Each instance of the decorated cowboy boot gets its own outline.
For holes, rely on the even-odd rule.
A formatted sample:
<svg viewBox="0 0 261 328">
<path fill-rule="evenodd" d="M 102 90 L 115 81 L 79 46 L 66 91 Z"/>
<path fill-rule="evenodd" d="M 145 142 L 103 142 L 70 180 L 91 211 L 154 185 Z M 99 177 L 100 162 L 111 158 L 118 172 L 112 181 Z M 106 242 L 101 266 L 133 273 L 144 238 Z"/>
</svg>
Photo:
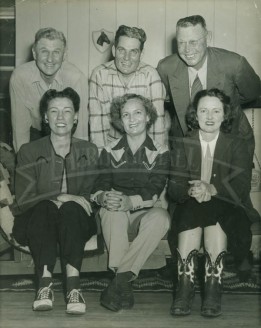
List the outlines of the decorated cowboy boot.
<svg viewBox="0 0 261 328">
<path fill-rule="evenodd" d="M 201 315 L 207 317 L 218 317 L 221 313 L 221 304 L 222 288 L 222 284 L 223 260 L 225 254 L 226 254 L 225 250 L 218 255 L 215 262 L 211 262 L 211 258 L 207 252 L 205 253 L 206 257 L 205 268 L 205 276 L 204 297 L 203 302 L 201 310 Z"/>
<path fill-rule="evenodd" d="M 192 250 L 188 255 L 186 259 L 182 259 L 179 251 L 177 252 L 178 256 L 178 283 L 175 298 L 171 306 L 170 313 L 175 316 L 182 316 L 189 315 L 191 311 L 191 306 L 194 296 L 195 291 L 194 290 L 194 281 L 195 277 L 194 260 L 198 252 L 197 250 Z"/>
</svg>

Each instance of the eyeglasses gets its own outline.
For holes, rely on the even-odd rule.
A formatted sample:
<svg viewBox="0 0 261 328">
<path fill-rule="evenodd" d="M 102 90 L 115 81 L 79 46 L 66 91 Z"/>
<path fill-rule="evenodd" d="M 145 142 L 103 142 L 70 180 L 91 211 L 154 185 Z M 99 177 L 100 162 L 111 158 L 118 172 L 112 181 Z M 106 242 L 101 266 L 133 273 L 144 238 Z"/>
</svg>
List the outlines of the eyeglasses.
<svg viewBox="0 0 261 328">
<path fill-rule="evenodd" d="M 198 46 L 199 41 L 206 37 L 207 35 L 206 33 L 205 35 L 197 40 L 192 40 L 187 42 L 183 41 L 178 41 L 177 43 L 179 48 L 185 48 L 187 44 L 191 47 L 194 48 Z"/>
</svg>

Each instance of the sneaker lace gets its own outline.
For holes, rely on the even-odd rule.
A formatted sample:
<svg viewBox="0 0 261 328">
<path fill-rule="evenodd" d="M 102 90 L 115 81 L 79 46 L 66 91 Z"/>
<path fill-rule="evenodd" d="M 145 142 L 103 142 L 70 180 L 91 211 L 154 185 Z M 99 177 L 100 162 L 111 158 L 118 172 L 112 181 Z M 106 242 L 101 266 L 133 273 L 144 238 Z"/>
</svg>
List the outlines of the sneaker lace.
<svg viewBox="0 0 261 328">
<path fill-rule="evenodd" d="M 37 299 L 41 299 L 39 300 L 50 298 L 51 290 L 52 283 L 50 283 L 49 286 L 40 288 L 38 292 Z"/>
<path fill-rule="evenodd" d="M 68 303 L 80 303 L 80 302 L 84 303 L 84 300 L 82 295 L 79 290 L 75 289 L 74 289 L 70 291 L 70 294 L 69 292 L 67 296 L 68 300 Z"/>
</svg>

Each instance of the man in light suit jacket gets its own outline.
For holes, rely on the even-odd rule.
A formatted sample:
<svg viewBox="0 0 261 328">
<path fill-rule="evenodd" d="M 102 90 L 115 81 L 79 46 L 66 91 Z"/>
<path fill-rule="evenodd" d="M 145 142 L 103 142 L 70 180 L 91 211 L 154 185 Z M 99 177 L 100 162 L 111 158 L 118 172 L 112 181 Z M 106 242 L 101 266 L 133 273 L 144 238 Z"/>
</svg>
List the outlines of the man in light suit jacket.
<svg viewBox="0 0 261 328">
<path fill-rule="evenodd" d="M 171 55 L 161 60 L 158 65 L 157 69 L 166 88 L 170 107 L 170 112 L 172 119 L 171 135 L 172 137 L 185 135 L 188 129 L 185 120 L 185 114 L 188 106 L 191 101 L 191 93 L 194 80 L 198 77 L 201 84 L 201 89 L 217 88 L 224 91 L 231 99 L 231 103 L 235 111 L 235 117 L 233 125 L 233 133 L 238 134 L 248 141 L 250 156 L 253 156 L 254 146 L 254 139 L 252 130 L 242 109 L 253 105 L 253 102 L 257 101 L 261 94 L 260 79 L 245 58 L 235 53 L 222 49 L 207 46 L 210 39 L 210 35 L 207 30 L 205 21 L 202 16 L 196 15 L 180 19 L 177 23 L 176 30 L 176 34 L 178 49 L 178 54 Z"/>
</svg>

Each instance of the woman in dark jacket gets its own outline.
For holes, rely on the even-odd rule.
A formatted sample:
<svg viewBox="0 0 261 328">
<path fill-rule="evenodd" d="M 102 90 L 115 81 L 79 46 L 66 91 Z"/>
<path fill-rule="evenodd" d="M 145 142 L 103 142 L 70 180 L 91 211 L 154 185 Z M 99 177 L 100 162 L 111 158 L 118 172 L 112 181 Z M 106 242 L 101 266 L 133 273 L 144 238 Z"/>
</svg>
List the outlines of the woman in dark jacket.
<svg viewBox="0 0 261 328">
<path fill-rule="evenodd" d="M 60 247 L 61 259 L 66 269 L 66 289 L 67 313 L 80 314 L 85 312 L 85 302 L 80 290 L 80 283 L 79 274 L 84 254 L 84 245 L 97 231 L 96 223 L 92 207 L 89 200 L 96 176 L 96 165 L 98 157 L 98 151 L 96 146 L 86 141 L 71 137 L 76 126 L 80 100 L 79 96 L 72 88 L 67 88 L 62 91 L 48 90 L 43 96 L 40 103 L 40 109 L 43 121 L 50 130 L 50 135 L 36 141 L 23 145 L 18 153 L 15 186 L 16 201 L 21 214 L 15 217 L 13 232 L 14 237 L 22 246 L 29 246 L 34 262 L 39 281 L 39 288 L 33 306 L 34 311 L 51 310 L 53 306 L 52 273 L 56 262 L 57 252 L 57 243 Z"/>
<path fill-rule="evenodd" d="M 199 91 L 187 113 L 187 121 L 192 130 L 187 137 L 177 140 L 173 151 L 171 171 L 168 192 L 170 197 L 177 205 L 174 213 L 173 220 L 178 232 L 178 283 L 176 296 L 171 307 L 171 314 L 176 315 L 186 315 L 190 313 L 191 304 L 194 293 L 194 261 L 203 241 L 203 245 L 206 257 L 204 298 L 201 311 L 202 316 L 214 317 L 221 314 L 221 277 L 223 269 L 223 259 L 228 247 L 239 264 L 246 260 L 251 246 L 251 222 L 248 216 L 248 206 L 251 178 L 252 159 L 249 158 L 245 141 L 229 133 L 231 129 L 232 115 L 229 98 L 224 93 L 217 89 Z"/>
</svg>

